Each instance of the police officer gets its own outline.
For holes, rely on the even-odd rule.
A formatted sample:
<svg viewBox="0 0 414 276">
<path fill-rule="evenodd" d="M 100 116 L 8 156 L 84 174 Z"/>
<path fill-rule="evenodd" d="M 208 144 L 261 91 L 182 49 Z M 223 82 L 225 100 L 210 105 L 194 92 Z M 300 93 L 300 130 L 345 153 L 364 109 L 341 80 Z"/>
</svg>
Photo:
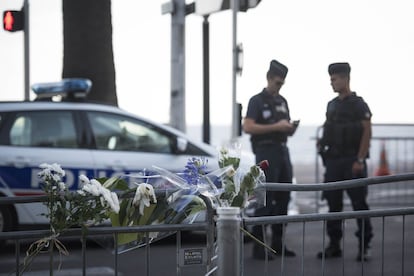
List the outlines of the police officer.
<svg viewBox="0 0 414 276">
<path fill-rule="evenodd" d="M 295 130 L 295 125 L 290 122 L 290 115 L 287 101 L 279 92 L 284 83 L 288 70 L 286 66 L 275 60 L 272 60 L 267 75 L 267 87 L 261 92 L 253 96 L 249 101 L 247 113 L 243 123 L 243 130 L 247 133 L 251 134 L 251 142 L 253 151 L 256 157 L 257 163 L 263 160 L 268 160 L 269 164 L 269 168 L 265 169 L 266 181 L 276 183 L 292 183 L 292 167 L 288 149 L 286 145 L 288 136 L 293 134 Z M 276 192 L 267 192 L 266 199 L 266 206 L 259 208 L 255 211 L 255 216 L 278 215 L 286 215 L 288 210 L 288 205 L 290 198 L 290 193 L 285 191 L 280 191 Z M 279 224 L 272 226 L 273 237 L 271 246 L 278 254 L 282 254 L 282 244 L 283 226 Z M 257 259 L 265 259 L 265 248 L 255 242 L 253 249 L 253 257 Z M 262 226 L 255 226 L 253 229 L 253 235 L 263 241 Z M 296 256 L 293 251 L 284 248 L 284 252 L 285 256 Z M 268 259 L 274 259 L 270 255 Z"/>
<path fill-rule="evenodd" d="M 371 112 L 365 101 L 354 92 L 350 91 L 350 65 L 347 63 L 334 63 L 329 65 L 328 70 L 332 88 L 339 95 L 328 103 L 323 131 L 323 135 L 319 143 L 320 150 L 325 166 L 325 182 L 330 182 L 360 178 L 367 177 L 366 157 L 368 157 L 371 135 Z M 340 241 L 342 237 L 342 222 L 339 220 L 327 220 L 327 232 L 330 239 L 330 242 L 323 252 L 317 254 L 318 258 L 327 258 L 342 257 L 342 252 L 340 245 Z M 358 237 L 359 245 L 357 260 L 366 260 L 369 254 L 370 242 L 373 235 L 371 223 L 369 219 L 358 219 L 356 235 Z M 367 186 L 346 189 L 354 210 L 368 210 L 367 197 Z M 336 190 L 332 191 L 324 191 L 323 196 L 327 201 L 330 212 L 339 212 L 343 210 L 343 190 Z"/>
</svg>

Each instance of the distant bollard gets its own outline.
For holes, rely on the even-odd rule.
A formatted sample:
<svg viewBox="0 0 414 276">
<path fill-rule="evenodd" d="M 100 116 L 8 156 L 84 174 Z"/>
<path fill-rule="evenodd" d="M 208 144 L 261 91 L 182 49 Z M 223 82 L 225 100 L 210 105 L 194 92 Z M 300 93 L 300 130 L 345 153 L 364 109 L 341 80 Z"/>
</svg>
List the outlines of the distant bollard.
<svg viewBox="0 0 414 276">
<path fill-rule="evenodd" d="M 231 275 L 238 276 L 241 270 L 240 265 L 241 248 L 240 241 L 241 237 L 240 228 L 241 221 L 240 216 L 240 208 L 236 207 L 220 207 L 216 210 L 218 215 L 217 222 L 217 252 L 218 250 L 217 268 L 218 276 L 227 276 Z"/>
</svg>

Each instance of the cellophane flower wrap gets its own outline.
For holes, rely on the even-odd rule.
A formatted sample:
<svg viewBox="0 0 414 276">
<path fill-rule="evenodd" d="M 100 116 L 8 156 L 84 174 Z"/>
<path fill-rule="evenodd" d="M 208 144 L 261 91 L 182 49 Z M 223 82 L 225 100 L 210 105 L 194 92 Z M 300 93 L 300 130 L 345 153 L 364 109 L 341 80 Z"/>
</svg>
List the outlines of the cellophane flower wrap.
<svg viewBox="0 0 414 276">
<path fill-rule="evenodd" d="M 41 164 L 42 171 L 39 175 L 44 182 L 43 189 L 49 198 L 47 205 L 49 212 L 44 215 L 50 218 L 51 236 L 34 243 L 30 249 L 28 255 L 33 256 L 47 248 L 51 241 L 58 247 L 60 253 L 67 254 L 66 249 L 56 238 L 68 228 L 79 226 L 86 232 L 88 227 L 110 221 L 112 226 L 131 226 L 193 223 L 199 215 L 205 215 L 206 205 L 205 199 L 213 208 L 231 206 L 245 208 L 253 201 L 259 204 L 263 204 L 265 194 L 262 190 L 265 179 L 261 164 L 253 165 L 246 169 L 240 167 L 240 149 L 236 147 L 223 147 L 219 152 L 220 156 L 218 169 L 210 171 L 208 166 L 208 160 L 203 157 L 191 157 L 183 167 L 182 172 L 175 173 L 153 165 L 152 169 L 138 174 L 131 174 L 109 178 L 89 179 L 85 176 L 80 176 L 81 188 L 76 191 L 69 191 L 62 179 L 65 174 L 58 164 Z M 117 252 L 122 253 L 162 238 L 172 233 L 165 232 L 153 233 L 136 232 L 134 233 L 121 233 L 116 235 Z"/>
<path fill-rule="evenodd" d="M 153 166 L 150 173 L 124 175 L 131 185 L 122 187 L 122 193 L 131 195 L 126 197 L 122 196 L 119 213 L 111 213 L 111 221 L 113 226 L 130 226 L 164 224 L 193 223 L 198 216 L 206 209 L 206 204 L 202 198 L 209 200 L 213 208 L 228 206 L 244 208 L 253 201 L 257 204 L 264 204 L 265 198 L 264 186 L 265 178 L 262 168 L 263 164 L 252 165 L 248 168 L 240 168 L 240 150 L 236 147 L 223 147 L 220 151 L 219 168 L 208 173 L 208 159 L 201 157 L 194 157 L 189 159 L 182 172 L 174 173 L 159 167 Z M 125 252 L 162 238 L 172 233 L 160 232 L 158 233 L 132 233 L 118 234 L 118 253 Z"/>
<path fill-rule="evenodd" d="M 129 179 L 123 183 L 132 183 L 132 185 L 126 185 L 122 187 L 118 187 L 123 195 L 120 204 L 120 211 L 117 213 L 111 213 L 110 217 L 112 226 L 131 226 L 150 225 L 169 224 L 192 223 L 199 212 L 206 209 L 204 201 L 200 198 L 196 185 L 190 185 L 182 178 L 177 174 L 172 173 L 161 168 L 154 167 L 151 173 L 145 174 L 133 174 L 125 175 L 122 179 Z M 118 253 L 122 253 L 142 246 L 146 244 L 165 237 L 172 233 L 166 232 L 158 232 L 148 233 L 139 232 L 135 233 L 122 233 L 117 235 Z"/>
<path fill-rule="evenodd" d="M 266 195 L 264 186 L 265 180 L 265 175 L 263 170 L 268 167 L 268 161 L 264 160 L 258 164 L 247 167 L 241 167 L 240 159 L 241 153 L 241 145 L 238 143 L 231 143 L 221 148 L 219 154 L 219 166 L 221 169 L 232 168 L 233 173 L 229 174 L 229 173 L 223 175 L 221 179 L 221 187 L 219 195 L 221 206 L 228 207 L 228 206 L 235 207 L 246 208 L 250 203 L 254 202 L 255 205 L 259 206 L 265 204 L 265 197 Z"/>
<path fill-rule="evenodd" d="M 205 158 L 194 157 L 189 159 L 182 172 L 178 173 L 174 173 L 154 165 L 151 170 L 146 170 L 145 173 L 124 175 L 121 180 L 125 185 L 118 185 L 119 192 L 123 194 L 120 205 L 120 210 L 117 214 L 113 212 L 110 217 L 113 226 L 131 226 L 148 225 L 193 223 L 198 216 L 206 209 L 206 204 L 202 197 L 212 202 L 213 206 L 217 205 L 219 190 L 216 185 L 220 182 L 221 178 L 230 168 L 218 170 L 210 173 L 206 173 L 208 160 Z M 164 238 L 172 233 L 168 232 L 139 233 L 122 233 L 117 235 L 118 253 L 122 253 L 142 246 L 146 244 Z M 127 183 L 132 183 L 132 185 L 127 185 Z"/>
</svg>

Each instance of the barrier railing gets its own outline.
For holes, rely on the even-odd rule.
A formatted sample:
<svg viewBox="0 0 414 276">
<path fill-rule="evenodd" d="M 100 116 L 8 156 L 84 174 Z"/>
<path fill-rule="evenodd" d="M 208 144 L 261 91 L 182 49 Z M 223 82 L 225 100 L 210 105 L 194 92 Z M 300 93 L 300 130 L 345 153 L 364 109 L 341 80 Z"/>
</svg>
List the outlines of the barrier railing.
<svg viewBox="0 0 414 276">
<path fill-rule="evenodd" d="M 394 266 L 391 270 L 388 266 L 388 273 L 390 270 L 394 273 L 386 275 L 411 275 L 405 273 L 412 272 L 412 268 L 406 269 L 407 265 L 414 256 L 412 252 L 406 253 L 412 246 L 412 242 L 408 243 L 405 242 L 407 233 L 411 233 L 413 228 L 414 207 L 405 208 L 385 209 L 363 211 L 348 211 L 336 213 L 314 214 L 295 215 L 275 217 L 262 217 L 248 218 L 244 219 L 244 225 L 248 226 L 259 225 L 283 224 L 286 235 L 290 235 L 286 231 L 286 227 L 289 222 L 289 229 L 292 223 L 300 223 L 301 225 L 296 225 L 296 232 L 301 231 L 300 235 L 296 237 L 299 241 L 300 252 L 299 254 L 300 261 L 295 263 L 289 268 L 287 264 L 288 262 L 283 252 L 278 252 L 281 256 L 278 264 L 271 269 L 268 259 L 264 261 L 264 270 L 262 275 L 275 275 L 276 272 L 280 271 L 279 275 L 327 275 L 328 271 L 334 269 L 335 273 L 329 275 L 385 275 L 386 272 L 385 267 L 387 263 Z M 379 238 L 375 233 L 375 237 L 380 239 L 373 248 L 379 251 L 378 258 L 375 260 L 362 261 L 359 265 L 355 263 L 354 259 L 349 260 L 346 248 L 353 253 L 357 253 L 357 245 L 348 240 L 345 242 L 347 228 L 346 219 L 379 218 L 383 221 L 375 224 L 373 229 L 380 233 Z M 333 266 L 324 258 L 319 261 L 316 257 L 315 249 L 321 252 L 327 245 L 325 233 L 327 220 L 343 220 L 342 227 L 344 234 L 342 242 L 343 254 L 339 262 L 335 262 Z M 386 240 L 385 229 L 389 228 L 384 221 L 389 217 L 399 217 L 399 219 L 393 219 L 391 223 L 399 222 L 400 233 L 390 230 L 394 240 L 398 234 L 402 234 L 399 243 Z M 315 237 L 307 241 L 308 233 L 314 234 L 320 232 L 321 240 L 318 245 L 314 241 Z M 314 229 L 307 231 L 306 230 L 311 222 L 323 222 L 322 227 L 318 227 L 316 231 Z M 398 250 L 387 254 L 385 251 L 397 245 L 402 247 Z M 410 227 L 406 227 L 406 216 L 411 216 L 410 223 Z M 314 254 L 313 256 L 305 251 L 310 248 Z M 375 261 L 375 270 L 372 265 Z M 247 271 L 246 266 L 242 270 Z M 283 244 L 287 243 L 283 240 Z"/>
<path fill-rule="evenodd" d="M 117 276 L 119 271 L 118 262 L 118 247 L 116 243 L 119 234 L 128 233 L 145 233 L 147 241 L 149 239 L 149 233 L 158 232 L 169 233 L 176 232 L 176 256 L 177 262 L 176 271 L 176 275 L 181 275 L 181 268 L 180 264 L 183 257 L 182 248 L 181 233 L 185 231 L 200 231 L 205 232 L 206 238 L 206 242 L 205 247 L 200 248 L 206 253 L 201 255 L 199 261 L 200 265 L 205 267 L 206 272 L 211 270 L 212 260 L 215 253 L 215 237 L 214 239 L 215 232 L 213 216 L 214 216 L 214 211 L 211 205 L 211 201 L 202 195 L 200 195 L 207 207 L 204 221 L 200 221 L 190 224 L 143 225 L 139 226 L 117 227 L 105 226 L 89 227 L 87 233 L 83 232 L 80 228 L 67 229 L 59 238 L 80 237 L 82 245 L 81 250 L 82 258 L 81 271 L 82 275 L 87 275 L 86 250 L 87 252 L 86 240 L 97 236 L 102 237 L 107 236 L 114 241 L 113 250 L 114 276 Z M 14 242 L 15 259 L 14 271 L 6 275 L 21 275 L 22 271 L 22 257 L 27 253 L 20 250 L 22 240 L 37 240 L 51 235 L 50 230 L 27 230 L 23 231 L 0 232 L 0 241 L 5 240 Z M 45 196 L 24 196 L 20 197 L 0 197 L 0 205 L 20 204 L 38 202 L 44 202 L 48 198 Z M 151 275 L 149 250 L 152 245 L 151 243 L 147 243 L 141 247 L 145 247 L 146 254 L 145 269 L 145 275 Z M 53 267 L 54 258 L 52 252 L 49 262 L 49 270 L 51 276 L 56 268 Z"/>
<path fill-rule="evenodd" d="M 312 269 L 308 262 L 305 269 L 305 260 L 308 260 L 309 254 L 305 254 L 306 225 L 311 222 L 322 222 L 324 226 L 318 228 L 316 232 L 312 230 L 312 248 L 315 249 L 315 233 L 320 233 L 322 243 L 317 247 L 322 251 L 325 247 L 325 238 L 326 222 L 329 220 L 342 220 L 342 225 L 344 236 L 347 228 L 343 220 L 368 218 L 376 218 L 378 217 L 382 219 L 382 226 L 375 228 L 377 237 L 379 232 L 380 241 L 377 241 L 381 249 L 381 254 L 377 264 L 373 270 L 372 266 L 368 269 L 363 259 L 360 267 L 354 266 L 348 266 L 349 261 L 345 257 L 345 249 L 342 259 L 342 276 L 345 272 L 362 273 L 357 275 L 384 275 L 385 271 L 385 260 L 390 257 L 398 262 L 388 261 L 394 265 L 401 265 L 395 269 L 405 275 L 406 262 L 414 257 L 414 252 L 410 251 L 411 255 L 406 254 L 408 248 L 412 247 L 413 239 L 410 239 L 411 245 L 406 243 L 406 232 L 414 229 L 414 207 L 408 207 L 404 208 L 382 209 L 359 211 L 349 211 L 333 213 L 280 216 L 254 217 L 244 218 L 242 223 L 247 227 L 257 225 L 261 225 L 265 234 L 266 232 L 266 225 L 279 224 L 284 225 L 285 234 L 282 243 L 286 243 L 286 236 L 290 235 L 286 231 L 286 227 L 287 223 L 298 223 L 302 224 L 302 229 L 297 230 L 301 233 L 300 237 L 296 236 L 296 244 L 301 236 L 301 251 L 300 255 L 301 263 L 289 268 L 286 267 L 286 259 L 283 252 L 278 252 L 281 256 L 279 265 L 280 275 L 308 275 L 310 269 L 311 271 L 310 275 L 326 275 L 327 271 L 327 262 L 324 257 L 319 264 L 320 270 L 320 274 L 314 274 L 317 269 L 318 263 L 313 255 L 314 265 Z M 406 174 L 367 178 L 320 184 L 287 184 L 267 183 L 265 188 L 269 191 L 322 191 L 352 188 L 365 185 L 372 185 L 414 180 L 414 173 Z M 385 249 L 387 240 L 385 238 L 385 218 L 399 216 L 400 219 L 392 221 L 394 228 L 397 224 L 401 225 L 401 250 L 397 256 L 394 251 L 391 255 L 386 253 Z M 268 258 L 265 258 L 264 275 L 274 275 L 275 271 L 270 271 Z M 229 260 L 223 260 L 220 262 L 231 263 L 234 261 L 231 256 L 226 256 Z M 338 263 L 336 263 L 333 275 L 339 275 Z M 245 260 L 239 260 L 242 265 L 242 271 L 246 271 Z M 410 216 L 410 225 L 406 224 L 406 216 Z M 399 233 L 393 230 L 390 234 L 395 236 Z M 218 233 L 218 235 L 231 235 L 231 233 Z M 396 246 L 395 240 L 392 244 L 387 246 L 392 247 Z M 345 248 L 345 236 L 342 245 Z M 243 245 L 243 239 L 239 242 Z"/>
<path fill-rule="evenodd" d="M 205 200 L 208 208 L 206 221 L 192 224 L 166 225 L 154 225 L 127 227 L 91 227 L 87 233 L 82 233 L 80 229 L 69 229 L 64 236 L 81 237 L 82 243 L 82 275 L 86 275 L 87 267 L 85 259 L 87 249 L 85 241 L 87 237 L 110 235 L 116 236 L 121 233 L 154 232 L 168 232 L 177 231 L 176 256 L 177 263 L 176 271 L 177 275 L 181 275 L 181 268 L 178 264 L 180 262 L 181 236 L 181 231 L 205 231 L 207 236 L 206 243 L 207 259 L 205 265 L 206 275 L 227 275 L 228 271 L 232 271 L 238 275 L 252 275 L 247 255 L 244 251 L 251 246 L 244 243 L 243 234 L 235 235 L 235 231 L 242 225 L 247 228 L 256 225 L 262 225 L 264 233 L 267 225 L 276 224 L 284 225 L 285 236 L 282 244 L 286 244 L 286 240 L 301 247 L 301 251 L 299 255 L 300 263 L 296 262 L 292 265 L 285 257 L 283 251 L 279 253 L 280 257 L 276 265 L 270 266 L 268 260 L 259 266 L 264 268 L 263 275 L 275 274 L 275 270 L 280 270 L 280 275 L 328 275 L 328 271 L 334 270 L 336 276 L 340 273 L 338 268 L 342 268 L 342 275 L 346 275 L 349 271 L 363 275 L 384 275 L 389 267 L 385 264 L 392 263 L 404 276 L 410 264 L 407 260 L 414 258 L 413 246 L 414 240 L 409 233 L 414 230 L 414 207 L 389 209 L 380 209 L 361 211 L 348 211 L 335 213 L 261 217 L 244 217 L 240 220 L 236 219 L 222 218 L 225 222 L 224 227 L 215 228 L 214 218 L 214 211 L 209 204 L 209 200 Z M 351 219 L 366 218 L 380 218 L 379 225 L 374 226 L 376 241 L 375 248 L 380 248 L 376 257 L 374 266 L 368 266 L 364 261 L 358 266 L 349 266 L 345 248 L 351 247 L 352 243 L 343 237 L 343 254 L 341 263 L 336 262 L 332 264 L 325 259 L 319 260 L 309 254 L 307 248 L 322 250 L 325 246 L 325 229 L 327 220 L 343 220 L 342 226 L 345 234 L 349 227 L 344 221 Z M 270 191 L 321 191 L 352 188 L 364 185 L 391 184 L 398 182 L 414 180 L 414 173 L 411 173 L 329 183 L 317 184 L 289 184 L 267 183 L 265 188 Z M 14 240 L 16 261 L 15 265 L 16 275 L 20 274 L 19 265 L 21 260 L 20 241 L 27 238 L 36 239 L 49 235 L 49 231 L 44 230 L 28 231 L 0 232 L 0 240 Z M 145 275 L 151 275 L 149 250 L 152 245 L 148 243 L 145 247 L 146 253 L 146 265 Z M 0 204 L 23 203 L 26 199 L 20 198 L 0 198 Z M 118 275 L 118 256 L 115 243 L 113 257 L 114 268 L 114 275 Z M 294 229 L 298 233 L 292 241 L 289 237 L 286 227 L 289 222 L 289 229 Z M 389 242 L 394 250 L 399 243 L 401 246 L 400 251 L 390 255 L 386 249 L 390 247 Z M 42 197 L 29 197 L 27 202 L 41 201 Z M 387 217 L 398 217 L 389 225 L 385 223 Z M 390 242 L 385 235 L 386 230 L 394 239 Z M 223 245 L 227 251 L 233 254 L 223 254 Z M 256 265 L 254 275 L 260 274 Z M 216 229 L 218 239 L 215 245 L 215 235 Z M 401 238 L 396 240 L 396 236 L 401 232 Z M 230 239 L 231 243 L 223 244 Z M 225 263 L 227 269 L 222 269 Z M 399 231 L 394 230 L 398 225 Z M 316 221 L 317 225 L 311 224 Z"/>
</svg>

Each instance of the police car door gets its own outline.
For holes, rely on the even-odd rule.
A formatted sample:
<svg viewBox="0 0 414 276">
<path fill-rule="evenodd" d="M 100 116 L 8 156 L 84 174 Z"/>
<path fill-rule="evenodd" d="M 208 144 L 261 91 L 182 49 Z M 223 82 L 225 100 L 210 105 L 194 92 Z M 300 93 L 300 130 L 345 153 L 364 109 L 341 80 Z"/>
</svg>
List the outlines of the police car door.
<svg viewBox="0 0 414 276">
<path fill-rule="evenodd" d="M 98 170 L 97 177 L 108 177 L 116 175 L 146 171 L 150 171 L 153 165 L 175 172 L 181 172 L 190 156 L 183 154 L 177 154 L 174 147 L 176 136 L 150 123 L 130 117 L 119 114 L 113 114 L 104 112 L 88 111 L 88 118 L 95 142 L 97 148 L 92 153 Z"/>
<path fill-rule="evenodd" d="M 78 189 L 78 174 L 85 174 L 89 176 L 93 176 L 93 160 L 89 149 L 82 149 L 81 130 L 76 125 L 76 116 L 75 112 L 63 110 L 34 110 L 32 111 L 25 111 L 11 112 L 6 115 L 7 122 L 6 126 L 2 128 L 2 139 L 4 139 L 0 146 L 1 155 L 0 162 L 0 188 L 9 195 L 31 195 L 41 193 L 39 179 L 37 174 L 40 170 L 39 165 L 43 163 L 57 163 L 66 171 L 65 183 L 72 189 Z M 19 205 L 26 209 L 28 216 L 35 220 L 39 220 L 38 214 L 34 214 L 31 206 L 27 204 Z"/>
</svg>

